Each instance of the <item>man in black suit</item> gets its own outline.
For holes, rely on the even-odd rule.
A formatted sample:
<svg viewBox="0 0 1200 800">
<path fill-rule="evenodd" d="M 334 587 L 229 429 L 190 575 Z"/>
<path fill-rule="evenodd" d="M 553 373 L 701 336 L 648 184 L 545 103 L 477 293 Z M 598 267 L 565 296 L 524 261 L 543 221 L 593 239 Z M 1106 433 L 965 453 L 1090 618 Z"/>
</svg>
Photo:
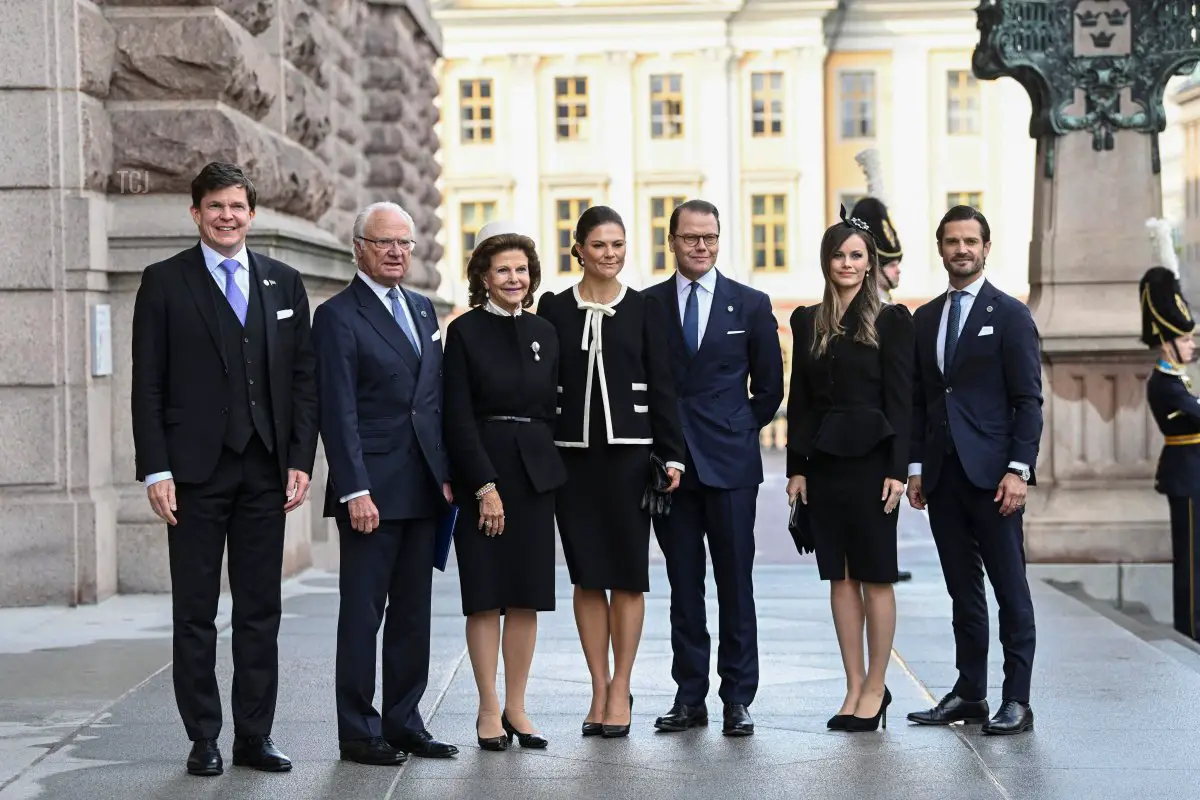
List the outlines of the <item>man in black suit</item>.
<svg viewBox="0 0 1200 800">
<path fill-rule="evenodd" d="M 654 526 L 671 585 L 672 675 L 678 687 L 673 706 L 654 723 L 660 731 L 682 731 L 709 721 L 705 700 L 709 689 L 710 655 L 704 596 L 706 565 L 705 538 L 711 553 L 719 603 L 719 641 L 717 671 L 720 677 L 724 735 L 752 735 L 755 727 L 748 709 L 757 691 L 759 676 L 756 618 L 753 591 L 754 532 L 757 494 L 763 478 L 759 433 L 772 420 L 783 399 L 783 366 L 777 324 L 768 295 L 723 276 L 715 267 L 719 249 L 720 222 L 717 207 L 703 200 L 690 200 L 674 210 L 669 223 L 668 243 L 678 265 L 675 275 L 645 291 L 666 308 L 672 371 L 687 448 L 686 467 L 668 517 L 655 517 Z"/>
<path fill-rule="evenodd" d="M 236 164 L 208 163 L 192 183 L 192 217 L 199 231 L 200 244 L 145 269 L 135 302 L 132 344 L 132 416 L 137 478 L 145 481 L 152 510 L 167 523 L 173 599 L 173 675 L 177 705 L 193 747 L 186 764 L 189 774 L 218 775 L 224 768 L 217 741 L 222 725 L 221 703 L 214 670 L 217 613 L 223 555 L 228 538 L 228 573 L 233 602 L 233 763 L 270 771 L 289 771 L 292 762 L 270 740 L 278 686 L 277 639 L 281 616 L 281 577 L 286 513 L 304 503 L 314 462 L 317 433 L 317 398 L 307 296 L 299 273 L 283 263 L 246 249 L 245 240 L 255 213 L 256 193 L 253 184 Z"/>
<path fill-rule="evenodd" d="M 353 243 L 358 272 L 346 289 L 316 308 L 314 325 L 320 392 L 320 430 L 330 468 L 324 514 L 337 520 L 340 544 L 340 595 L 335 682 L 341 758 L 375 766 L 403 764 L 407 753 L 427 757 L 451 757 L 458 748 L 435 740 L 425 727 L 417 706 L 428 684 L 432 578 L 437 520 L 452 499 L 448 482 L 448 461 L 442 439 L 442 351 L 437 317 L 429 299 L 401 288 L 415 243 L 412 217 L 394 203 L 377 203 L 360 212 L 354 224 Z M 386 608 L 382 647 L 383 683 L 382 714 L 374 708 L 376 638 Z"/>
<path fill-rule="evenodd" d="M 982 723 L 985 734 L 1017 734 L 1033 729 L 1033 715 L 1029 701 L 1035 634 L 1034 611 L 1025 569 L 1022 514 L 1036 462 L 1043 425 L 1039 334 L 1027 306 L 996 288 L 982 275 L 990 246 L 990 228 L 983 214 L 969 206 L 955 206 L 946 213 L 937 230 L 937 240 L 951 288 L 915 312 L 916 354 L 911 460 L 907 493 L 911 505 L 919 510 L 928 502 L 930 523 L 952 605 L 958 679 L 954 687 L 933 709 L 908 714 L 908 719 L 919 724 L 944 725 L 959 721 Z M 1005 652 L 1002 706 L 989 721 L 986 696 L 989 619 L 983 577 L 985 568 L 999 605 L 999 637 Z"/>
</svg>

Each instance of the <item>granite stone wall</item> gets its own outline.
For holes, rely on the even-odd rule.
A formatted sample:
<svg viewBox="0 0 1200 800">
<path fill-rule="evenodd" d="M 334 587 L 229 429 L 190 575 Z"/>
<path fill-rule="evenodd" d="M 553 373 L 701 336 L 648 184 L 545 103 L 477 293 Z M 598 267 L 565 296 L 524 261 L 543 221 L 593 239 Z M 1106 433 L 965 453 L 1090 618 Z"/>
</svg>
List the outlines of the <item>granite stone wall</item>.
<svg viewBox="0 0 1200 800">
<path fill-rule="evenodd" d="M 414 215 L 419 243 L 408 285 L 429 293 L 438 287 L 438 217 L 435 65 L 441 37 L 423 0 L 0 0 L 0 119 L 5 119 L 5 146 L 0 154 L 0 233 L 9 245 L 0 254 L 0 605 L 93 602 L 116 592 L 169 590 L 163 525 L 150 514 L 142 485 L 134 481 L 129 403 L 131 307 L 143 267 L 195 243 L 195 229 L 187 213 L 190 180 L 207 160 L 229 160 L 244 164 L 259 189 L 259 211 L 249 244 L 302 270 L 313 307 L 342 287 L 352 274 L 349 239 L 355 212 L 371 200 L 397 200 Z M 327 536 L 328 524 L 318 516 L 326 467 L 318 463 L 311 502 L 289 516 L 286 571 L 304 568 Z"/>
</svg>

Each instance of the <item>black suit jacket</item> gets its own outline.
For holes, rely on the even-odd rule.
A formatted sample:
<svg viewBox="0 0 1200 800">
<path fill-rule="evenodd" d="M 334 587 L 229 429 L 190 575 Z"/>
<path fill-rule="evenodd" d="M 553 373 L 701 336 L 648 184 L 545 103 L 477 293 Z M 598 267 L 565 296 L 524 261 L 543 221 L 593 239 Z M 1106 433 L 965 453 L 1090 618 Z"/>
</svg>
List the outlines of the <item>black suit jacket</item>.
<svg viewBox="0 0 1200 800">
<path fill-rule="evenodd" d="M 1000 483 L 1010 462 L 1024 463 L 1035 471 L 1043 425 L 1040 345 L 1039 334 L 1029 309 L 985 280 L 963 325 L 952 364 L 947 365 L 945 375 L 938 365 L 937 340 L 947 296 L 945 292 L 915 311 L 916 363 L 914 374 L 913 428 L 910 462 L 922 463 L 922 487 L 926 496 L 935 488 L 950 435 L 967 476 L 977 487 L 993 489 Z"/>
<path fill-rule="evenodd" d="M 202 483 L 212 475 L 221 451 L 231 392 L 216 303 L 220 300 L 199 245 L 145 268 L 134 305 L 132 341 L 132 416 L 137 481 L 157 472 L 170 471 L 177 483 Z M 312 474 L 317 439 L 317 395 L 308 298 L 299 272 L 281 262 L 247 250 L 262 311 L 266 335 L 270 392 L 278 461 L 283 481 L 290 467 Z"/>
<path fill-rule="evenodd" d="M 330 468 L 324 515 L 348 520 L 348 505 L 339 498 L 362 491 L 368 491 L 383 521 L 428 517 L 444 504 L 439 487 L 448 480 L 448 462 L 442 439 L 442 351 L 438 321 L 430 300 L 418 294 L 404 291 L 423 348 L 420 359 L 387 308 L 369 286 L 356 276 L 345 289 L 316 308 L 312 330 L 317 353 L 320 394 L 320 430 Z"/>
</svg>

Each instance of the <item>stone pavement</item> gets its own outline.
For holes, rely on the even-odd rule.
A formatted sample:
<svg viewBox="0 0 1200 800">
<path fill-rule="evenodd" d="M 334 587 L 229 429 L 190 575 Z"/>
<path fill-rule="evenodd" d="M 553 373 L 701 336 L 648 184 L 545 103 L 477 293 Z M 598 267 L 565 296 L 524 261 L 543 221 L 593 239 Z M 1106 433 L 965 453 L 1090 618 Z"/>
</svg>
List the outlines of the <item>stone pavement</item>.
<svg viewBox="0 0 1200 800">
<path fill-rule="evenodd" d="M 559 610 L 542 615 L 527 707 L 551 746 L 544 751 L 481 752 L 474 743 L 475 689 L 465 652 L 456 573 L 435 576 L 431 682 L 422 707 L 432 732 L 462 749 L 454 761 L 411 761 L 401 769 L 369 767 L 338 761 L 332 680 L 337 607 L 337 574 L 315 569 L 286 583 L 281 645 L 281 681 L 275 740 L 296 762 L 291 774 L 269 775 L 229 766 L 230 725 L 221 738 L 227 774 L 212 779 L 190 778 L 182 768 L 188 745 L 175 711 L 170 676 L 170 605 L 167 597 L 121 597 L 79 609 L 12 609 L 0 611 L 0 800 L 37 797 L 71 800 L 150 798 L 565 798 L 1001 798 L 1192 798 L 1200 796 L 1200 745 L 1190 711 L 1200 689 L 1200 652 L 1171 632 L 1138 623 L 1040 582 L 1033 585 L 1039 632 L 1034 688 L 1035 732 L 1015 738 L 983 737 L 977 728 L 925 729 L 907 724 L 904 713 L 931 705 L 955 680 L 948 601 L 920 515 L 904 515 L 901 564 L 915 572 L 914 582 L 898 585 L 899 627 L 888 683 L 895 698 L 886 732 L 854 734 L 828 732 L 824 720 L 838 709 L 844 686 L 825 587 L 810 560 L 796 557 L 782 524 L 782 482 L 771 480 L 763 489 L 756 588 L 762 680 L 755 704 L 756 736 L 734 740 L 719 735 L 720 704 L 715 681 L 708 705 L 714 725 L 680 734 L 657 734 L 651 724 L 672 702 L 667 586 L 660 562 L 653 566 L 645 630 L 634 677 L 634 729 L 627 740 L 582 739 L 578 730 L 588 706 L 589 682 L 573 623 L 565 568 L 558 575 Z M 222 638 L 218 661 L 228 718 L 229 631 Z M 1001 676 L 999 647 L 993 646 L 990 701 L 997 706 Z M 715 590 L 710 581 L 710 618 L 716 620 Z"/>
</svg>

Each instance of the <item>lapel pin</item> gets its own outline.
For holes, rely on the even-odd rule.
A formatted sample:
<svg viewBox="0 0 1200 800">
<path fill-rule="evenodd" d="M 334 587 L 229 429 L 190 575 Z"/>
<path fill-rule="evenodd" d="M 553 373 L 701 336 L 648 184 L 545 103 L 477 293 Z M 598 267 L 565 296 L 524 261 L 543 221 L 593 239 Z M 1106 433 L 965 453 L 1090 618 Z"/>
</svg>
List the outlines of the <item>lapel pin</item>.
<svg viewBox="0 0 1200 800">
<path fill-rule="evenodd" d="M 540 344 L 535 340 L 531 345 L 531 349 L 534 354 L 534 361 L 540 361 L 540 354 L 539 356 L 540 348 Z"/>
<path fill-rule="evenodd" d="M 734 309 L 732 305 L 731 305 L 727 307 L 727 311 L 729 312 L 733 312 Z"/>
<path fill-rule="evenodd" d="M 270 285 L 270 281 L 266 279 L 263 280 L 263 284 L 264 286 L 268 286 Z"/>
<path fill-rule="evenodd" d="M 993 307 L 992 306 L 988 306 L 986 309 L 987 312 L 990 313 L 993 311 Z"/>
<path fill-rule="evenodd" d="M 423 318 L 427 318 L 427 314 L 425 310 L 423 310 L 420 312 L 420 316 Z"/>
</svg>

